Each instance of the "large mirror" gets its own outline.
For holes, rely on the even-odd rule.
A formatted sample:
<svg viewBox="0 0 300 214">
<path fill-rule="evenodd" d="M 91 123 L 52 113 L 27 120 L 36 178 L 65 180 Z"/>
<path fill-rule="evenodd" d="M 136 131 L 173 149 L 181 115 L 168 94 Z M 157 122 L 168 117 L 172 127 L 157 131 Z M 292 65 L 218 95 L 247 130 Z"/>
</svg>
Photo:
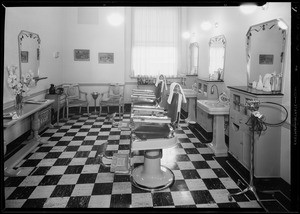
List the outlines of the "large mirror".
<svg viewBox="0 0 300 214">
<path fill-rule="evenodd" d="M 195 43 L 191 43 L 189 47 L 190 57 L 190 70 L 189 68 L 190 73 L 189 74 L 193 75 L 197 75 L 198 73 L 199 59 L 198 61 L 199 57 L 199 46 L 197 42 L 193 42 Z"/>
<path fill-rule="evenodd" d="M 224 35 L 220 35 L 218 36 L 212 37 L 209 41 L 209 78 L 213 80 L 223 80 L 224 76 L 225 55 L 226 44 L 226 40 Z"/>
<path fill-rule="evenodd" d="M 248 86 L 254 88 L 261 79 L 264 85 L 267 78 L 275 77 L 281 81 L 282 81 L 283 71 L 283 65 L 285 53 L 285 49 L 287 29 L 287 25 L 280 19 L 274 19 L 266 22 L 251 26 L 248 31 L 246 35 L 247 39 L 246 49 L 247 55 L 247 76 Z M 281 92 L 281 83 L 278 89 L 277 87 L 277 92 Z"/>
<path fill-rule="evenodd" d="M 19 54 L 19 59 L 20 77 L 22 77 L 22 75 L 26 75 L 28 72 L 32 72 L 35 80 L 39 79 L 39 75 L 40 55 L 40 45 L 41 41 L 39 36 L 38 34 L 22 30 L 19 34 L 18 36 Z"/>
</svg>

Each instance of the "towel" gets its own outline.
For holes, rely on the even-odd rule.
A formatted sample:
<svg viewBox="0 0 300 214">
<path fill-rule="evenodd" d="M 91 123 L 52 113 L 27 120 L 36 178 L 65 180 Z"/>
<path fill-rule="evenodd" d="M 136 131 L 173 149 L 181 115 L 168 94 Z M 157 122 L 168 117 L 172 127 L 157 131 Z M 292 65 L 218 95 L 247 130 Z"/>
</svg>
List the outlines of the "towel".
<svg viewBox="0 0 300 214">
<path fill-rule="evenodd" d="M 158 77 L 157 75 L 155 86 L 157 87 L 159 82 L 162 82 L 161 92 L 163 92 L 164 86 L 167 91 L 167 86 L 166 77 L 164 75 L 160 75 Z M 164 78 L 162 79 L 160 79 L 161 76 Z"/>
<path fill-rule="evenodd" d="M 178 85 L 179 88 L 182 95 L 182 100 L 185 104 L 187 102 L 186 99 L 185 95 L 184 94 L 183 90 L 179 83 L 173 82 L 170 87 L 170 93 L 167 101 L 170 105 L 171 103 L 174 92 L 174 88 Z"/>
</svg>

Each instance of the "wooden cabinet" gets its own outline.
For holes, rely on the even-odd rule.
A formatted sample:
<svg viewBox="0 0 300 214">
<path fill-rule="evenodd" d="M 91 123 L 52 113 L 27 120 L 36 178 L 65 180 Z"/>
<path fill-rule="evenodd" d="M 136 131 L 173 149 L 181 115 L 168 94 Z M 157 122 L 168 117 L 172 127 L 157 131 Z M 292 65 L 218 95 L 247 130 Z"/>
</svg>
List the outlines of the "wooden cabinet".
<svg viewBox="0 0 300 214">
<path fill-rule="evenodd" d="M 61 108 L 63 108 L 63 119 L 64 117 L 65 98 L 65 94 L 47 94 L 46 93 L 45 98 L 48 99 L 54 100 L 54 102 L 52 106 L 52 107 L 57 114 L 57 125 L 59 124 L 59 120 L 60 112 Z"/>
<path fill-rule="evenodd" d="M 236 87 L 228 87 L 230 90 L 230 103 L 229 126 L 229 152 L 243 165 L 248 169 L 250 169 L 250 147 L 252 142 L 251 137 L 250 125 L 247 125 L 251 112 L 244 106 L 247 100 L 255 99 L 261 102 L 258 111 L 265 116 L 266 123 L 278 123 L 282 120 L 281 107 L 264 102 L 273 102 L 281 105 L 283 94 L 273 94 L 269 92 L 260 91 L 246 87 L 240 86 Z M 274 126 L 267 126 L 266 131 L 261 132 L 260 136 L 256 133 L 254 148 L 254 175 L 257 177 L 280 177 L 280 155 L 281 133 L 281 126 L 272 127 Z"/>
</svg>

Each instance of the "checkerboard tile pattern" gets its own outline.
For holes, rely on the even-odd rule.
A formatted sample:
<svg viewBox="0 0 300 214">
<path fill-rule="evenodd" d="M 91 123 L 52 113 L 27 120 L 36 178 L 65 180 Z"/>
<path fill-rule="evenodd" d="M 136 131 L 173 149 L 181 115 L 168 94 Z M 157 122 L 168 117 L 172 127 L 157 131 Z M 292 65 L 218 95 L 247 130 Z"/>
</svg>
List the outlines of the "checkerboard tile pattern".
<svg viewBox="0 0 300 214">
<path fill-rule="evenodd" d="M 49 142 L 45 144 L 41 144 L 24 158 L 16 167 L 22 170 L 19 177 L 5 177 L 5 208 L 132 208 L 207 208 L 211 209 L 220 208 L 240 209 L 249 208 L 260 208 L 258 202 L 246 195 L 234 196 L 232 202 L 228 201 L 228 194 L 241 190 L 214 158 L 213 154 L 207 146 L 199 141 L 185 123 L 181 122 L 176 134 L 179 141 L 177 147 L 163 150 L 163 156 L 161 163 L 171 169 L 175 176 L 175 183 L 170 187 L 161 191 L 151 192 L 138 189 L 131 184 L 129 174 L 118 174 L 110 173 L 110 168 L 101 164 L 100 152 L 110 157 L 115 153 L 129 154 L 130 148 L 130 130 L 121 130 L 113 126 L 104 113 L 100 116 L 93 114 L 89 115 L 85 114 L 80 115 L 74 114 L 69 120 L 51 128 L 42 134 L 42 138 Z M 134 167 L 143 163 L 143 152 L 136 152 L 131 159 L 131 163 Z M 127 123 L 130 119 L 130 114 L 123 114 L 121 120 Z M 117 114 L 116 121 L 120 119 Z"/>
</svg>

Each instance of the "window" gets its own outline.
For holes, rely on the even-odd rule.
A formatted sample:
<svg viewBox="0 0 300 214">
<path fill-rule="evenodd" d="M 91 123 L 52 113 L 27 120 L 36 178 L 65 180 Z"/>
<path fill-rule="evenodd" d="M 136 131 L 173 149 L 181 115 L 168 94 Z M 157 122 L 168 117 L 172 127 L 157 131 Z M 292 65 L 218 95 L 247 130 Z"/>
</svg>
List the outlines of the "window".
<svg viewBox="0 0 300 214">
<path fill-rule="evenodd" d="M 167 76 L 177 76 L 179 53 L 179 25 L 180 21 L 179 16 L 179 8 L 159 8 L 155 7 L 147 8 L 139 7 L 137 8 L 133 8 L 132 13 L 132 49 L 131 66 L 134 76 L 142 75 L 155 76 L 162 74 Z"/>
</svg>

